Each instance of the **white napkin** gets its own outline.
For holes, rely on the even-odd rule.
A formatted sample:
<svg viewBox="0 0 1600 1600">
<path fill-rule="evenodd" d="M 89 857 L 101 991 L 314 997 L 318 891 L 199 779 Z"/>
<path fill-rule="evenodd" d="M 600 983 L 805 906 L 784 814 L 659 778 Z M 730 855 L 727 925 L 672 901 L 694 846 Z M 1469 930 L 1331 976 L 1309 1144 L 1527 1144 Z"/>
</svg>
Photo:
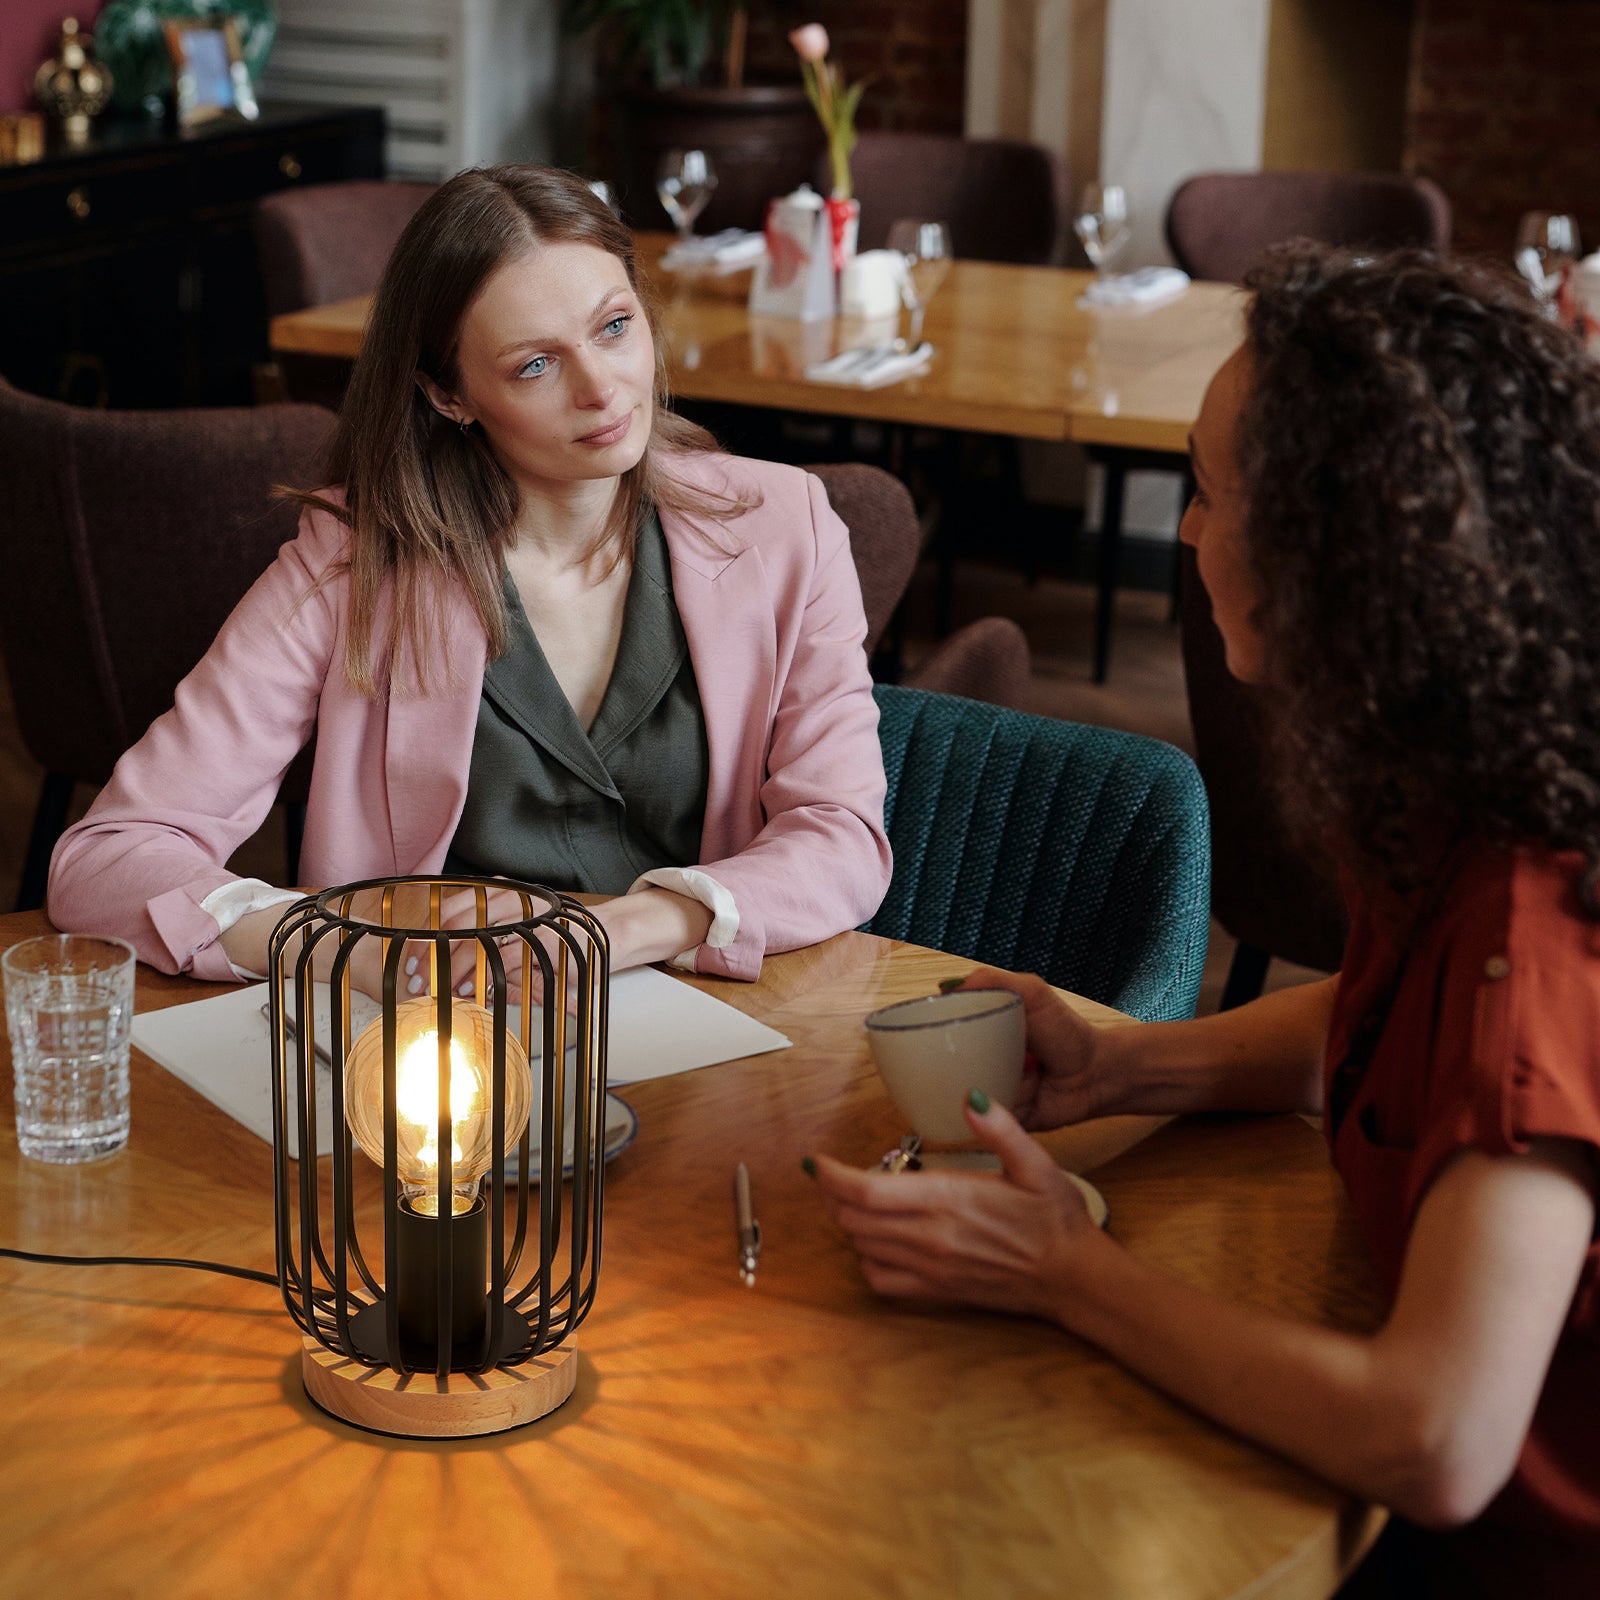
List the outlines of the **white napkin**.
<svg viewBox="0 0 1600 1600">
<path fill-rule="evenodd" d="M 670 271 L 692 270 L 709 271 L 718 274 L 730 273 L 750 267 L 766 254 L 765 238 L 762 233 L 730 228 L 708 236 L 693 236 L 672 245 L 662 257 L 661 266 Z"/>
<path fill-rule="evenodd" d="M 1130 273 L 1097 280 L 1084 291 L 1080 303 L 1090 307 L 1149 306 L 1163 303 L 1181 296 L 1190 284 L 1190 277 L 1178 268 L 1167 266 L 1147 266 Z"/>
<path fill-rule="evenodd" d="M 935 352 L 932 344 L 925 342 L 910 351 L 897 351 L 892 343 L 854 348 L 806 369 L 805 376 L 809 381 L 834 385 L 870 389 L 893 383 L 923 370 L 928 364 Z"/>
</svg>

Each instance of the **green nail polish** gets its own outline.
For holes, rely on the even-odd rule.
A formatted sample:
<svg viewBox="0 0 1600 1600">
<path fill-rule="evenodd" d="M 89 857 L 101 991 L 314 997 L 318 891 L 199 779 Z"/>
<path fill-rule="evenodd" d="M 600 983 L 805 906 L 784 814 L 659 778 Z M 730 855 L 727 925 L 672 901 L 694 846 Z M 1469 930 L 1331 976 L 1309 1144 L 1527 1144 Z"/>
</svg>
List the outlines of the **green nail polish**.
<svg viewBox="0 0 1600 1600">
<path fill-rule="evenodd" d="M 980 1089 L 974 1088 L 970 1090 L 968 1098 L 969 1104 L 974 1111 L 981 1115 L 989 1113 L 991 1103 L 989 1097 Z"/>
<path fill-rule="evenodd" d="M 804 1172 L 809 1176 L 814 1178 L 816 1173 L 816 1167 L 814 1159 L 808 1155 L 802 1158 L 801 1165 Z"/>
<path fill-rule="evenodd" d="M 960 988 L 965 981 L 964 977 L 952 977 L 941 980 L 939 984 L 940 993 L 949 993 Z"/>
</svg>

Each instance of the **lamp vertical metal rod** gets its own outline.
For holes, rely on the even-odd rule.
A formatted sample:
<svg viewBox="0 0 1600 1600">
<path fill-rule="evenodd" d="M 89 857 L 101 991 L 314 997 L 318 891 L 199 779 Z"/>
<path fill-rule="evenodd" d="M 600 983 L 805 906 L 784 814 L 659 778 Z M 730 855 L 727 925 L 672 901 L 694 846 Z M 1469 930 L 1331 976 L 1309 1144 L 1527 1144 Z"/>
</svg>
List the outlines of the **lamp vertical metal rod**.
<svg viewBox="0 0 1600 1600">
<path fill-rule="evenodd" d="M 454 1336 L 452 1294 L 454 1216 L 451 1052 L 453 992 L 451 982 L 451 956 L 449 939 L 440 932 L 435 944 L 435 963 L 437 1043 L 437 1100 L 436 1104 L 437 1176 L 437 1206 L 435 1222 L 435 1340 L 437 1376 L 445 1379 L 450 1371 Z M 432 892 L 430 926 L 437 930 L 440 891 L 436 885 Z"/>
<path fill-rule="evenodd" d="M 392 1273 L 400 1259 L 398 1198 L 399 1192 L 398 1168 L 396 983 L 404 942 L 393 940 L 384 963 L 382 997 L 384 1188 L 385 1203 L 383 1208 L 386 1269 Z M 397 1372 L 405 1374 L 410 1371 L 402 1349 L 399 1301 L 393 1282 L 387 1284 L 384 1298 L 387 1359 Z"/>
</svg>

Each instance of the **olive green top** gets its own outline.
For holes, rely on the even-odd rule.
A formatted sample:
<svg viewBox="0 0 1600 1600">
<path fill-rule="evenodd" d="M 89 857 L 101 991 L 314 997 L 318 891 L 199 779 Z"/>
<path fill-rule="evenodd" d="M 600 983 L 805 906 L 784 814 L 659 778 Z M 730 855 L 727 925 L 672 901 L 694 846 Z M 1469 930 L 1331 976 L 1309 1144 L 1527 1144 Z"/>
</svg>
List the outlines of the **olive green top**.
<svg viewBox="0 0 1600 1600">
<path fill-rule="evenodd" d="M 618 895 L 653 867 L 692 865 L 699 858 L 708 780 L 705 723 L 687 643 L 673 598 L 669 558 L 658 520 L 652 509 L 642 520 L 615 665 L 593 724 L 586 733 L 548 664 L 509 575 L 503 584 L 508 614 L 507 650 L 486 666 L 469 769 L 466 801 L 446 863 L 446 870 L 503 875 L 570 891 Z"/>
</svg>

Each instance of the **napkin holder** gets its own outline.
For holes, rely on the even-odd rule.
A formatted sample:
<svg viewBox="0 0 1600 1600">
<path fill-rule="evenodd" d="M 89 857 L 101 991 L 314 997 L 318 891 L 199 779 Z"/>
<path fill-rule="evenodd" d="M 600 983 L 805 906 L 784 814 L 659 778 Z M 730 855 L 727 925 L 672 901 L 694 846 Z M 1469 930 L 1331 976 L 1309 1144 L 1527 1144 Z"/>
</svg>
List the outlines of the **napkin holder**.
<svg viewBox="0 0 1600 1600">
<path fill-rule="evenodd" d="M 837 309 L 837 286 L 833 260 L 832 222 L 821 197 L 804 184 L 795 193 L 769 201 L 765 229 L 767 252 L 765 258 L 757 263 L 749 297 L 750 314 L 810 322 L 834 317 Z"/>
</svg>

